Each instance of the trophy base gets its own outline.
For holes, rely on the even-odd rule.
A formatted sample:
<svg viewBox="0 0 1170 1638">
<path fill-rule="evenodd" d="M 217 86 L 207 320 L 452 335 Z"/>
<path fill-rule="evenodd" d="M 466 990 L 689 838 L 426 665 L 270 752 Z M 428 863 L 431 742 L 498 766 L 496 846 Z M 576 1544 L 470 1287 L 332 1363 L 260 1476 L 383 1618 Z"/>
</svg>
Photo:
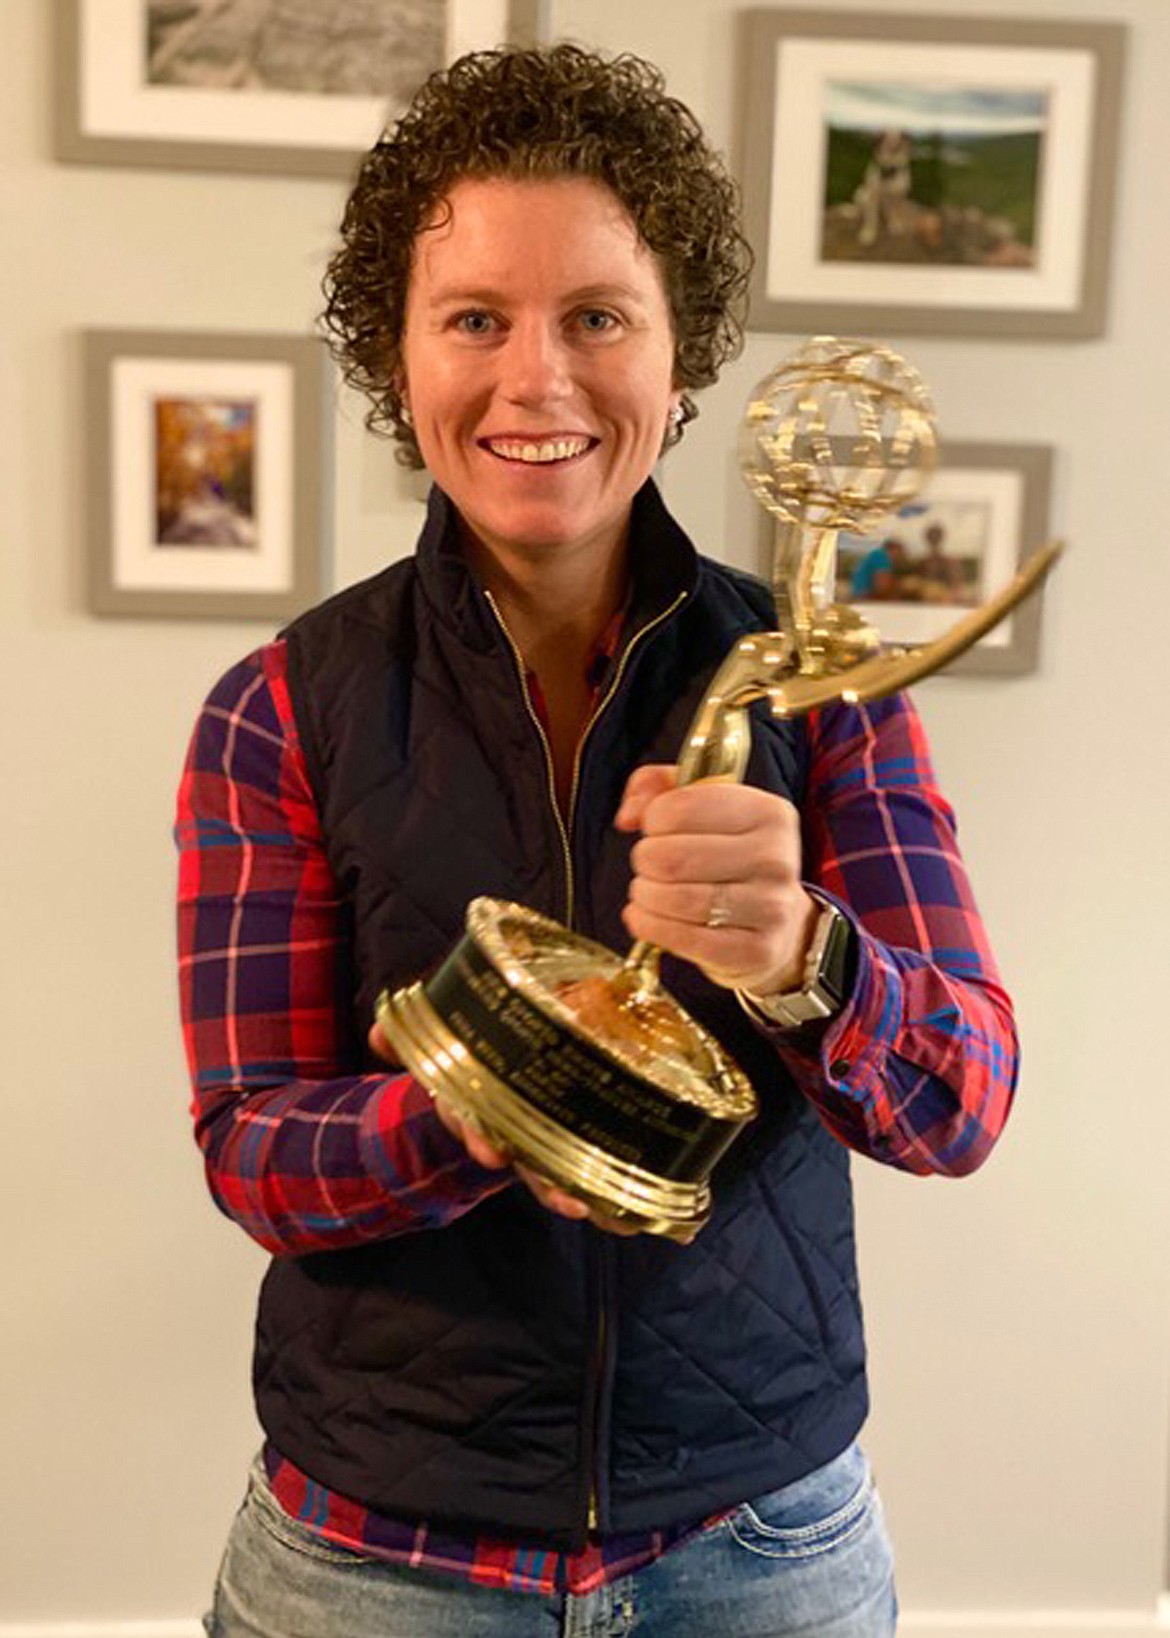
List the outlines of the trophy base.
<svg viewBox="0 0 1170 1638">
<path fill-rule="evenodd" d="M 466 935 L 432 978 L 378 997 L 377 1021 L 406 1068 L 442 1103 L 521 1164 L 622 1227 L 689 1242 L 707 1220 L 711 1207 L 709 1172 L 757 1108 L 752 1087 L 716 1041 L 672 999 L 614 953 L 521 906 L 481 897 L 469 906 Z"/>
<path fill-rule="evenodd" d="M 472 1062 L 464 1046 L 429 1003 L 421 983 L 382 998 L 377 1019 L 409 1070 L 431 1093 L 490 1142 L 508 1151 L 517 1162 L 623 1226 L 689 1243 L 710 1216 L 711 1194 L 708 1182 L 676 1183 L 609 1155 L 597 1145 L 581 1139 L 542 1113 L 482 1064 Z"/>
</svg>

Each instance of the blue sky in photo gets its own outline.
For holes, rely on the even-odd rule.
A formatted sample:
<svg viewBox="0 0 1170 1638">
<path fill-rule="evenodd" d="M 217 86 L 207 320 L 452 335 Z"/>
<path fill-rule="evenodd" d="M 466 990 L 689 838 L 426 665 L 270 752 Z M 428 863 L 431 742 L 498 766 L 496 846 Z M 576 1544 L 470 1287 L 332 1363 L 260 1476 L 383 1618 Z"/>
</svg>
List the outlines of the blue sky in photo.
<svg viewBox="0 0 1170 1638">
<path fill-rule="evenodd" d="M 922 81 L 831 81 L 825 83 L 825 118 L 834 128 L 873 131 L 894 128 L 911 132 L 942 132 L 956 136 L 1002 135 L 1043 130 L 1047 117 L 1048 95 L 1042 88 L 985 89 L 967 85 L 943 85 Z"/>
</svg>

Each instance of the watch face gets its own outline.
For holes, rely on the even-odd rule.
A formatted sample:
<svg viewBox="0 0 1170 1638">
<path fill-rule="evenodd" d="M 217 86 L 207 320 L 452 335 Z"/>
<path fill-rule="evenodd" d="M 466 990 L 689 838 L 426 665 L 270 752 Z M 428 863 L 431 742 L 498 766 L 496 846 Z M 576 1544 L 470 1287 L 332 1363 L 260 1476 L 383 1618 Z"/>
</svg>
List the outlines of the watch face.
<svg viewBox="0 0 1170 1638">
<path fill-rule="evenodd" d="M 780 995 L 756 997 L 739 993 L 751 1013 L 783 1027 L 795 1029 L 804 1024 L 831 1018 L 840 1010 L 854 985 L 857 962 L 857 938 L 852 922 L 832 904 L 826 904 L 818 921 L 803 988 Z"/>
<path fill-rule="evenodd" d="M 851 990 L 856 966 L 856 954 L 854 929 L 848 919 L 838 911 L 833 910 L 831 927 L 820 965 L 818 981 L 839 1008 Z"/>
</svg>

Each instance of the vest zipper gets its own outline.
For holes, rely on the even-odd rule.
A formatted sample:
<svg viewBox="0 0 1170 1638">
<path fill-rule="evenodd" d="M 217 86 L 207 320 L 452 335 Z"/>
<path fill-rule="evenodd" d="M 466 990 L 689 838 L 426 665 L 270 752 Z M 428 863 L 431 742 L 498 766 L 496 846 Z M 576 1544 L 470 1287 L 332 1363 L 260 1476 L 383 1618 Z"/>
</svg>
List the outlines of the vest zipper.
<svg viewBox="0 0 1170 1638">
<path fill-rule="evenodd" d="M 639 629 L 630 640 L 620 657 L 616 670 L 603 697 L 588 720 L 578 741 L 574 757 L 570 790 L 568 821 L 568 833 L 572 833 L 583 753 L 590 734 L 612 700 L 622 681 L 632 654 L 648 635 L 671 616 L 686 599 L 688 593 L 680 592 L 669 606 Z"/>
<path fill-rule="evenodd" d="M 544 754 L 548 795 L 561 845 L 565 877 L 566 902 L 564 924 L 571 928 L 575 909 L 575 888 L 568 831 L 557 801 L 554 764 L 551 747 L 545 730 L 532 704 L 523 657 L 490 592 L 485 590 L 484 595 L 511 651 L 516 667 L 526 711 L 538 735 Z"/>
<path fill-rule="evenodd" d="M 603 1289 L 599 1309 L 597 1336 L 597 1358 L 595 1384 L 591 1408 L 591 1423 L 590 1478 L 587 1511 L 587 1531 L 592 1535 L 599 1531 L 598 1453 L 600 1417 L 605 1371 L 605 1354 L 608 1338 L 608 1322 Z"/>
<path fill-rule="evenodd" d="M 609 1286 L 605 1264 L 609 1248 L 603 1243 L 599 1248 L 598 1299 L 593 1392 L 590 1407 L 589 1486 L 586 1519 L 587 1532 L 594 1535 L 600 1528 L 599 1469 L 599 1449 L 609 1336 L 608 1304 Z M 568 818 L 568 832 L 571 837 L 575 816 L 583 754 L 590 734 L 610 704 L 622 682 L 632 655 L 650 633 L 667 620 L 686 599 L 687 593 L 678 594 L 669 606 L 637 631 L 625 647 L 605 694 L 588 720 L 576 746 L 571 779 Z"/>
<path fill-rule="evenodd" d="M 562 817 L 556 795 L 555 770 L 549 739 L 532 705 L 523 657 L 490 592 L 483 593 L 514 657 L 527 713 L 537 731 L 545 756 L 548 792 L 561 843 L 566 875 L 567 913 L 564 923 L 571 928 L 575 906 L 575 891 L 570 838 L 575 815 L 583 755 L 590 734 L 610 704 L 622 682 L 632 655 L 647 636 L 674 614 L 689 594 L 681 591 L 668 606 L 636 632 L 625 647 L 606 692 L 588 720 L 577 743 L 573 762 L 567 821 Z M 608 1321 L 608 1282 L 603 1265 L 598 1274 L 598 1318 L 595 1339 L 593 1391 L 590 1406 L 590 1468 L 586 1523 L 588 1532 L 595 1533 L 600 1527 L 599 1486 L 599 1446 L 602 1401 L 605 1389 L 606 1357 L 609 1344 Z M 599 1247 L 604 1265 L 606 1246 Z"/>
<path fill-rule="evenodd" d="M 555 767 L 548 737 L 532 704 L 523 657 L 490 591 L 485 590 L 484 596 L 512 654 L 516 667 L 526 711 L 539 737 L 545 760 L 547 789 L 561 844 L 566 883 L 566 912 L 563 923 L 572 928 L 575 909 L 575 885 L 570 840 L 575 813 L 583 753 L 591 732 L 609 705 L 621 684 L 631 657 L 647 636 L 670 617 L 686 599 L 688 593 L 680 592 L 668 606 L 636 632 L 624 649 L 606 692 L 586 723 L 578 741 L 573 762 L 567 820 L 562 817 L 556 794 Z"/>
</svg>

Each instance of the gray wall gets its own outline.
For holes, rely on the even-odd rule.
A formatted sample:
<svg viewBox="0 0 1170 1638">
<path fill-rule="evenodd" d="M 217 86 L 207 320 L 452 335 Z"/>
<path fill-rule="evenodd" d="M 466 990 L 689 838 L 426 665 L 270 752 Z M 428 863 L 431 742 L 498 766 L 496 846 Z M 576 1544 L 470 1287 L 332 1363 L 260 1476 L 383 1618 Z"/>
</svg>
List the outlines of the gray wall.
<svg viewBox="0 0 1170 1638">
<path fill-rule="evenodd" d="M 1021 1011 L 1027 1053 L 1018 1111 L 988 1170 L 958 1186 L 857 1168 L 876 1403 L 869 1441 L 899 1543 L 908 1631 L 1152 1633 L 1164 1576 L 1168 1450 L 1167 1127 L 1161 996 L 1166 970 L 1168 793 L 1163 688 L 1169 596 L 1166 515 L 1170 103 L 1170 7 L 1165 0 L 982 0 L 982 13 L 1124 20 L 1132 26 L 1111 319 L 1103 340 L 1065 345 L 917 340 L 903 345 L 932 381 L 946 435 L 1055 445 L 1054 527 L 1073 547 L 1048 594 L 1042 669 L 1024 680 L 935 679 L 918 692 L 988 921 Z M 88 327 L 306 329 L 343 194 L 334 183 L 60 166 L 52 163 L 50 6 L 7 0 L 1 104 L 5 369 L 0 380 L 0 614 L 4 1039 L 9 1047 L 6 1107 L 0 1533 L 0 1634 L 193 1633 L 256 1437 L 246 1383 L 253 1292 L 264 1258 L 209 1207 L 190 1138 L 171 969 L 172 794 L 195 706 L 219 670 L 268 634 L 262 626 L 91 618 L 84 609 L 79 331 Z M 734 143 L 734 8 L 724 0 L 553 0 L 556 32 L 654 57 L 722 146 Z M 666 472 L 669 498 L 706 548 L 750 563 L 756 522 L 728 455 L 745 394 L 793 339 L 755 333 Z M 338 427 L 336 583 L 352 580 L 401 550 L 420 515 L 397 474 L 344 407 Z M 969 0 L 901 0 L 900 9 L 965 14 Z"/>
</svg>

